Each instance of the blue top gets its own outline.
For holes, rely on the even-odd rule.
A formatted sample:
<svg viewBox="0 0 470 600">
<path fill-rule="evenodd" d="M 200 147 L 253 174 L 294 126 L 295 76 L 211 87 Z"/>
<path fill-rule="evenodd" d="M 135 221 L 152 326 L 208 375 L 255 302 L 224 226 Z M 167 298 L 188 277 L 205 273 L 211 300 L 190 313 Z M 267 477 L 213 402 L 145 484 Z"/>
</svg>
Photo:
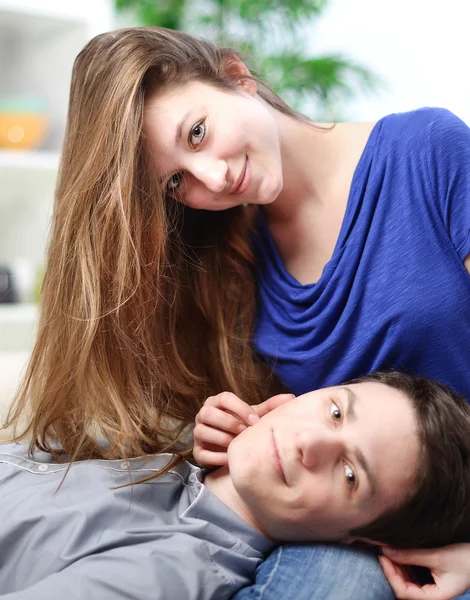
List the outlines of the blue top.
<svg viewBox="0 0 470 600">
<path fill-rule="evenodd" d="M 319 280 L 315 284 L 301 285 L 285 268 L 262 216 L 256 246 L 259 267 L 258 308 L 255 347 L 291 391 L 298 395 L 313 389 L 334 384 L 380 369 L 396 369 L 429 376 L 446 383 L 470 398 L 470 278 L 462 262 L 470 252 L 470 128 L 446 109 L 425 108 L 411 112 L 386 116 L 375 125 L 355 171 L 343 223 L 331 260 L 327 263 Z"/>
</svg>

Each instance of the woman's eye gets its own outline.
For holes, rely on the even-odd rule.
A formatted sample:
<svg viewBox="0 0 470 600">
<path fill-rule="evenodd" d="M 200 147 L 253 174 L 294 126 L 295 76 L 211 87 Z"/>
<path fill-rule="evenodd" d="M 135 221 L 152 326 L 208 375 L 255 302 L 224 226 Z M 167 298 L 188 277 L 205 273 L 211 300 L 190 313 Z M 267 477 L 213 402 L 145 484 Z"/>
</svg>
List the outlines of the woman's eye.
<svg viewBox="0 0 470 600">
<path fill-rule="evenodd" d="M 191 146 L 196 147 L 201 143 L 205 136 L 206 132 L 206 126 L 203 120 L 195 125 L 192 129 L 190 133 L 189 140 Z"/>
<path fill-rule="evenodd" d="M 336 422 L 341 423 L 343 417 L 342 412 L 339 406 L 333 402 L 331 402 L 330 415 L 331 413 L 332 420 Z"/>
<path fill-rule="evenodd" d="M 172 175 L 167 182 L 166 187 L 166 194 L 168 194 L 174 196 L 175 194 L 178 190 L 181 184 L 183 178 L 183 174 L 178 172 Z"/>
<path fill-rule="evenodd" d="M 345 477 L 347 482 L 349 486 L 354 487 L 356 482 L 356 477 L 354 472 L 348 464 L 344 463 L 344 467 Z"/>
</svg>

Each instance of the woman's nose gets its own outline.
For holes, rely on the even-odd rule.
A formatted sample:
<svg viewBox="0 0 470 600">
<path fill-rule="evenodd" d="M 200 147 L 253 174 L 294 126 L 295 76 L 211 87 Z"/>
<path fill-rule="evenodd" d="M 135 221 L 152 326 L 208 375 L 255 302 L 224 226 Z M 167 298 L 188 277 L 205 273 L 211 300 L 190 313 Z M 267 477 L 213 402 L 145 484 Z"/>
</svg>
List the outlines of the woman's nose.
<svg viewBox="0 0 470 600">
<path fill-rule="evenodd" d="M 305 429 L 297 433 L 298 447 L 302 462 L 305 467 L 310 470 L 320 470 L 337 459 L 344 451 L 344 444 L 338 433 L 327 431 L 325 432 L 312 429 Z"/>
<path fill-rule="evenodd" d="M 195 155 L 192 169 L 191 169 L 194 176 L 209 189 L 212 193 L 221 193 L 225 190 L 227 183 L 227 175 L 228 167 L 226 162 L 222 160 L 212 159 Z"/>
</svg>

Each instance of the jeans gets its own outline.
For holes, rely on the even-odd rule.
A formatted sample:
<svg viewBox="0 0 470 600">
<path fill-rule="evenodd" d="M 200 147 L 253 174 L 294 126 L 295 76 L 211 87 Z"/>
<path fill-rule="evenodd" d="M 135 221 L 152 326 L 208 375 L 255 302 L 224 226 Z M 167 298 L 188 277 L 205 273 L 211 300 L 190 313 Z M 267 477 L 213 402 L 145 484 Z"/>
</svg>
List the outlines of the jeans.
<svg viewBox="0 0 470 600">
<path fill-rule="evenodd" d="M 231 600 L 396 600 L 377 560 L 376 553 L 372 550 L 335 544 L 317 544 L 313 545 L 295 544 L 285 544 L 276 549 L 257 569 L 255 582 L 239 591 Z M 470 591 L 453 600 L 470 600 Z"/>
<path fill-rule="evenodd" d="M 332 544 L 285 544 L 276 549 L 258 568 L 255 582 L 251 586 L 241 589 L 232 600 L 386 600 L 395 600 L 395 597 L 383 573 L 374 551 L 368 549 Z"/>
</svg>

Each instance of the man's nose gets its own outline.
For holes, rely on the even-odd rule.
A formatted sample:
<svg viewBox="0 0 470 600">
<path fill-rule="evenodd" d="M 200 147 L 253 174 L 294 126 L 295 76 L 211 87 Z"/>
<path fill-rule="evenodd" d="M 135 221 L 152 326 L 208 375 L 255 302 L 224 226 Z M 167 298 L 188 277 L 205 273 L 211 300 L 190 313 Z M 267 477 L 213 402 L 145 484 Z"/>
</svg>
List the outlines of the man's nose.
<svg viewBox="0 0 470 600">
<path fill-rule="evenodd" d="M 337 460 L 340 455 L 344 452 L 344 443 L 338 432 L 320 431 L 313 429 L 306 428 L 298 432 L 297 437 L 298 447 L 302 463 L 307 469 L 317 471 Z"/>
<path fill-rule="evenodd" d="M 225 190 L 227 183 L 227 176 L 228 166 L 226 162 L 222 160 L 206 158 L 206 157 L 195 155 L 192 167 L 192 174 L 213 193 L 221 193 Z"/>
</svg>

